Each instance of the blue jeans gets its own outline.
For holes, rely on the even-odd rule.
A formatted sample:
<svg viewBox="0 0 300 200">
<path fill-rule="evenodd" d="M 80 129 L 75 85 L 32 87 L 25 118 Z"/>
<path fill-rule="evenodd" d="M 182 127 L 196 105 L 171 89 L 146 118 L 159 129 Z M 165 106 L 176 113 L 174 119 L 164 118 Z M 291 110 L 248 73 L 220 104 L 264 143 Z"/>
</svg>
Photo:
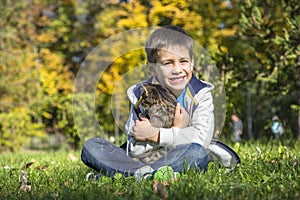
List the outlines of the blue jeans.
<svg viewBox="0 0 300 200">
<path fill-rule="evenodd" d="M 134 160 L 126 154 L 126 150 L 122 148 L 115 146 L 109 142 L 100 138 L 92 138 L 87 140 L 82 150 L 81 158 L 84 163 L 89 167 L 97 171 L 101 171 L 109 176 L 113 177 L 115 173 L 121 173 L 125 176 L 132 176 L 139 169 L 148 165 L 144 163 Z M 192 144 L 180 145 L 168 151 L 166 156 L 162 157 L 153 163 L 148 164 L 154 171 L 163 166 L 169 165 L 173 168 L 175 172 L 181 172 L 188 168 L 192 168 L 199 169 L 205 171 L 207 170 L 208 161 L 207 154 L 206 150 L 199 144 L 195 143 L 190 143 Z"/>
</svg>

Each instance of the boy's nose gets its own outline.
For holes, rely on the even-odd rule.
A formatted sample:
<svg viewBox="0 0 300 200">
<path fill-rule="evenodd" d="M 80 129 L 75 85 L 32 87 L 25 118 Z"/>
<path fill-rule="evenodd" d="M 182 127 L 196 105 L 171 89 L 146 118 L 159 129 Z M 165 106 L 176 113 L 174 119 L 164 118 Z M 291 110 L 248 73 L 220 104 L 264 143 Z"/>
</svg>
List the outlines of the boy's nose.
<svg viewBox="0 0 300 200">
<path fill-rule="evenodd" d="M 173 67 L 173 68 L 172 72 L 175 73 L 181 73 L 182 69 L 181 65 L 179 64 L 181 63 L 176 62 Z"/>
</svg>

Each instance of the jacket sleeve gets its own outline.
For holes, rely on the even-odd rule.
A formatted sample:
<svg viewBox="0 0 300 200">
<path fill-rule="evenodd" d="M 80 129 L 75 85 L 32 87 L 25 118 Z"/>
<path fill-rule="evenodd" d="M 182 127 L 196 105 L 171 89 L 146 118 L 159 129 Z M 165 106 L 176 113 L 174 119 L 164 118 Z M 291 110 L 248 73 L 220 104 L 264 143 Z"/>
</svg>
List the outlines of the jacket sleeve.
<svg viewBox="0 0 300 200">
<path fill-rule="evenodd" d="M 206 92 L 198 95 L 199 96 L 197 105 L 190 115 L 190 122 L 188 127 L 180 129 L 181 128 L 173 127 L 168 129 L 160 128 L 160 146 L 166 146 L 173 147 L 180 144 L 197 143 L 201 144 L 203 147 L 207 148 L 211 141 L 213 136 L 214 128 L 214 117 L 213 110 L 214 112 L 213 99 L 210 91 Z"/>
<path fill-rule="evenodd" d="M 135 124 L 135 120 L 139 119 L 138 118 L 134 111 L 133 105 L 131 105 L 130 110 L 129 116 L 127 121 L 125 125 L 125 130 L 128 136 L 129 134 L 130 136 L 130 132 L 132 128 Z"/>
</svg>

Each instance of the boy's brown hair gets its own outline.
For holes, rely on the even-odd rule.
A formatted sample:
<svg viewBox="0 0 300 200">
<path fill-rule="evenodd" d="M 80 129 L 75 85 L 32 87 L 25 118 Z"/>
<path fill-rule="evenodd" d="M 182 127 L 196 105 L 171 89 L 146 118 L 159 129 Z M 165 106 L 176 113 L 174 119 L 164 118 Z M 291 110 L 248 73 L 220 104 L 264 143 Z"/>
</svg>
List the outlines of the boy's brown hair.
<svg viewBox="0 0 300 200">
<path fill-rule="evenodd" d="M 158 29 L 157 29 L 151 34 L 146 42 L 145 49 L 147 56 L 147 61 L 150 63 L 157 63 L 158 59 L 158 51 L 164 48 L 166 48 L 172 46 L 176 46 L 185 47 L 188 49 L 191 60 L 193 58 L 193 54 L 194 42 L 187 32 L 180 28 L 181 27 L 173 26 L 164 26 Z"/>
</svg>

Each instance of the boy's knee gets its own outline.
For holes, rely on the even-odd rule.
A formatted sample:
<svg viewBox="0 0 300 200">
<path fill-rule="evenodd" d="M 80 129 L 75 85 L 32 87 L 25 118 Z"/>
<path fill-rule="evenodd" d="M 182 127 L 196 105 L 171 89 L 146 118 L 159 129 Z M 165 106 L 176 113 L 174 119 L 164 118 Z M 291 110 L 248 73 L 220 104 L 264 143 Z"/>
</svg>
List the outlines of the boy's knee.
<svg viewBox="0 0 300 200">
<path fill-rule="evenodd" d="M 198 157 L 199 160 L 200 158 L 203 162 L 207 162 L 208 156 L 207 152 L 203 146 L 199 144 L 196 143 L 192 143 L 191 146 L 191 150 L 196 157 Z"/>
<path fill-rule="evenodd" d="M 94 137 L 96 138 L 90 138 L 84 143 L 81 153 L 81 158 L 84 163 L 88 163 L 86 162 L 91 156 L 95 156 L 94 155 L 98 149 L 97 146 L 102 145 L 100 144 L 102 140 L 100 139 L 102 138 L 98 138 Z"/>
<path fill-rule="evenodd" d="M 100 143 L 101 141 L 101 139 L 99 138 L 94 137 L 96 138 L 89 138 L 84 144 L 83 148 L 90 149 L 90 147 L 95 146 L 93 145 Z"/>
<path fill-rule="evenodd" d="M 89 138 L 84 144 L 81 152 L 81 156 L 82 158 L 87 156 L 90 155 L 93 150 L 93 149 L 98 142 L 99 142 L 99 138 Z"/>
</svg>

